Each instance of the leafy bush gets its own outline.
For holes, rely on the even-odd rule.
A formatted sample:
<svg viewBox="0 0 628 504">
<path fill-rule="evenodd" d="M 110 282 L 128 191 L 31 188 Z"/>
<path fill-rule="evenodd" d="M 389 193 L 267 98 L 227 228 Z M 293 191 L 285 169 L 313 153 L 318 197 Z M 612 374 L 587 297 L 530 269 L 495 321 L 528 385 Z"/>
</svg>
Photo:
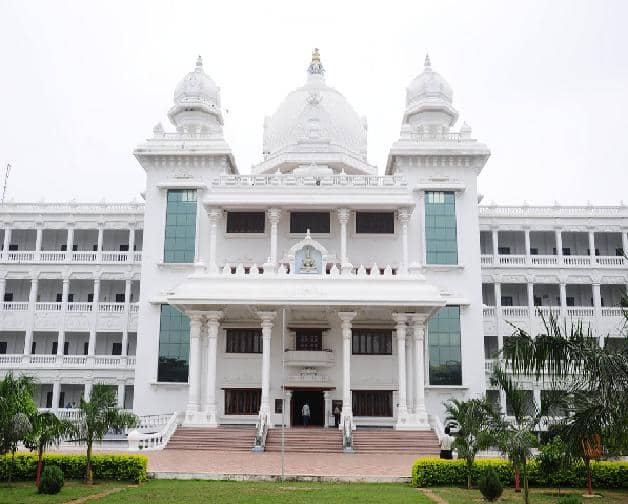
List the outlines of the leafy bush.
<svg viewBox="0 0 628 504">
<path fill-rule="evenodd" d="M 479 488 L 484 498 L 490 502 L 497 500 L 503 494 L 503 486 L 497 474 L 493 468 L 489 466 L 490 467 L 485 468 L 478 481 Z"/>
<path fill-rule="evenodd" d="M 569 494 L 571 495 L 562 496 L 557 499 L 556 504 L 582 504 L 582 499 L 580 496 L 573 494 Z"/>
<path fill-rule="evenodd" d="M 446 460 L 435 458 L 422 458 L 415 461 L 412 470 L 412 485 L 419 487 L 444 486 L 461 486 L 466 485 L 465 461 L 460 459 Z M 539 462 L 535 459 L 528 462 L 527 466 L 530 484 L 534 486 L 547 487 L 563 486 L 585 488 L 586 484 L 586 473 L 584 465 L 581 461 L 570 465 L 557 474 L 549 474 L 542 471 Z M 594 488 L 628 488 L 628 462 L 610 462 L 606 461 L 598 462 L 592 461 L 591 465 Z M 504 485 L 514 485 L 514 471 L 511 463 L 502 459 L 476 459 L 473 468 L 473 481 L 477 480 L 487 466 L 493 468 Z"/>
<path fill-rule="evenodd" d="M 92 459 L 95 479 L 104 480 L 132 481 L 139 482 L 147 480 L 147 457 L 139 455 L 94 455 Z M 47 465 L 55 465 L 60 468 L 67 479 L 84 479 L 86 471 L 86 455 L 79 455 L 46 454 L 43 461 Z M 13 477 L 17 480 L 34 480 L 36 475 L 37 455 L 30 453 L 17 453 L 15 457 L 15 465 L 13 471 Z M 4 458 L 0 455 L 0 480 L 6 479 Z"/>
<path fill-rule="evenodd" d="M 54 465 L 46 465 L 42 472 L 38 489 L 39 493 L 48 494 L 56 494 L 60 491 L 64 484 L 64 475 L 60 468 Z"/>
</svg>

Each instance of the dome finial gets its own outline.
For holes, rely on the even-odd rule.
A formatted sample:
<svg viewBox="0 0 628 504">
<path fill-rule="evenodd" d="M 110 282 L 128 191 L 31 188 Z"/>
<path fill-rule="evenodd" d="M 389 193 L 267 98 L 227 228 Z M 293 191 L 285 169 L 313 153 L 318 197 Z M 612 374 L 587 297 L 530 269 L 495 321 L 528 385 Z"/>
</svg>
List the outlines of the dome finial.
<svg viewBox="0 0 628 504">
<path fill-rule="evenodd" d="M 203 66 L 202 59 L 201 55 L 198 55 L 196 63 L 196 69 L 201 70 L 202 70 L 202 64 Z"/>
<path fill-rule="evenodd" d="M 431 61 L 429 56 L 430 55 L 426 53 L 425 59 L 424 61 L 424 65 L 425 69 L 431 69 Z"/>
<path fill-rule="evenodd" d="M 308 68 L 308 73 L 311 75 L 324 75 L 325 70 L 324 69 L 321 62 L 319 50 L 318 48 L 315 48 L 312 53 L 312 57 L 311 62 Z"/>
</svg>

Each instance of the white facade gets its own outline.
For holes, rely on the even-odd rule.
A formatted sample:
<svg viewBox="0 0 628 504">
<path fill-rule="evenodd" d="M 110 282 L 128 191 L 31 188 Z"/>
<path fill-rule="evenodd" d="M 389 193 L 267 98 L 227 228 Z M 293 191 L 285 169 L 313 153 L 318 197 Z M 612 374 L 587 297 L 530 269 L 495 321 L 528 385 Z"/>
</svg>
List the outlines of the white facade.
<svg viewBox="0 0 628 504">
<path fill-rule="evenodd" d="M 537 304 L 546 313 L 589 321 L 597 331 L 617 333 L 621 319 L 620 300 L 628 282 L 628 264 L 621 255 L 628 247 L 628 207 L 480 207 L 476 180 L 490 154 L 485 145 L 473 139 L 466 123 L 457 131 L 451 130 L 458 118 L 451 88 L 426 59 L 424 72 L 409 84 L 399 140 L 392 145 L 383 177 L 366 160 L 366 123 L 339 92 L 326 84 L 319 54 L 314 52 L 305 85 L 291 93 L 264 123 L 264 157 L 249 175 L 240 175 L 223 134 L 219 87 L 204 71 L 201 62 L 178 84 L 168 117 L 176 129 L 171 134 L 158 124 L 153 135 L 133 152 L 147 175 L 145 204 L 5 204 L 1 210 L 0 323 L 0 371 L 21 370 L 39 378 L 39 407 L 70 407 L 98 381 L 117 386 L 119 403 L 142 415 L 181 412 L 188 426 L 262 422 L 271 425 L 300 423 L 301 404 L 309 402 L 316 422 L 331 426 L 335 405 L 342 409 L 341 425 L 382 425 L 405 429 L 427 429 L 441 417 L 445 399 L 481 395 L 486 391 L 491 354 L 512 331 L 509 322 L 538 331 Z"/>
</svg>

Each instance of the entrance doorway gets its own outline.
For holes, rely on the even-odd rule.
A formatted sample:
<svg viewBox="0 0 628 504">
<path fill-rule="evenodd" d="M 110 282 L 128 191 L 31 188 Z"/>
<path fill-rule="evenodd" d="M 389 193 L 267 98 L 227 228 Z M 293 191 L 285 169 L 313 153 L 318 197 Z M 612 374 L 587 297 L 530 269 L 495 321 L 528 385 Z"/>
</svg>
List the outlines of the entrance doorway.
<svg viewBox="0 0 628 504">
<path fill-rule="evenodd" d="M 310 419 L 310 425 L 315 426 L 324 426 L 324 418 L 325 412 L 323 390 L 295 390 L 292 392 L 291 405 L 291 426 L 296 427 L 303 426 L 302 408 L 305 403 L 309 404 L 311 416 Z"/>
</svg>

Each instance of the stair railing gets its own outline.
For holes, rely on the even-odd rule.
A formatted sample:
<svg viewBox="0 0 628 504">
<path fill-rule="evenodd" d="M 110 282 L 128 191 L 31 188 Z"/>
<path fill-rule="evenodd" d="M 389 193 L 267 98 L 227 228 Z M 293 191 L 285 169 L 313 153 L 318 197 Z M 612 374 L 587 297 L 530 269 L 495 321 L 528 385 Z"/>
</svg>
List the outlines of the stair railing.
<svg viewBox="0 0 628 504">
<path fill-rule="evenodd" d="M 262 412 L 259 415 L 258 420 L 256 424 L 256 434 L 254 444 L 252 451 L 257 452 L 263 452 L 265 449 L 266 440 L 268 432 L 269 423 L 268 422 L 268 417 L 266 413 Z"/>
<path fill-rule="evenodd" d="M 343 452 L 350 453 L 354 452 L 353 444 L 353 440 L 352 419 L 348 415 L 344 417 L 343 422 L 342 428 L 343 434 Z"/>
<path fill-rule="evenodd" d="M 161 427 L 159 431 L 153 432 L 141 432 L 136 429 L 129 432 L 127 439 L 128 439 L 129 451 L 152 450 L 162 450 L 167 444 L 180 423 L 181 419 L 181 415 L 175 412 L 170 417 L 166 423 Z"/>
</svg>

